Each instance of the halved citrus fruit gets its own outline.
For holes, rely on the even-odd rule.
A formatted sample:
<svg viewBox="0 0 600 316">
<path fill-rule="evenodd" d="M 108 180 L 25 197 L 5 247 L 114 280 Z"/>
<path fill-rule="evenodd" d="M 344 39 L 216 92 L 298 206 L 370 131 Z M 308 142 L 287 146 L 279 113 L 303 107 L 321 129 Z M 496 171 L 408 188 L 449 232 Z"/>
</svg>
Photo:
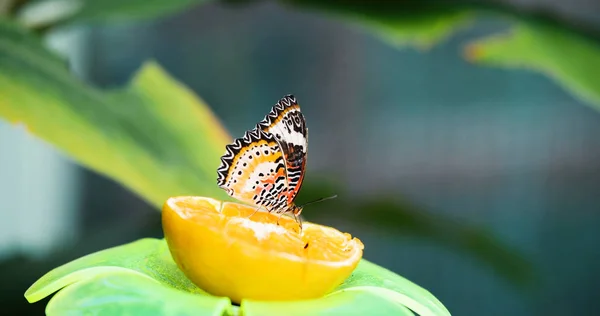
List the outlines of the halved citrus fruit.
<svg viewBox="0 0 600 316">
<path fill-rule="evenodd" d="M 249 206 L 202 197 L 183 196 L 168 198 L 163 207 L 162 218 L 164 233 L 172 256 L 179 267 L 192 282 L 213 295 L 229 297 L 234 303 L 240 303 L 242 299 L 267 300 L 292 300 L 316 298 L 325 295 L 344 281 L 353 271 L 362 257 L 363 245 L 360 240 L 330 227 L 304 222 L 301 233 L 298 224 L 292 219 L 284 216 L 278 222 L 278 216 Z"/>
</svg>

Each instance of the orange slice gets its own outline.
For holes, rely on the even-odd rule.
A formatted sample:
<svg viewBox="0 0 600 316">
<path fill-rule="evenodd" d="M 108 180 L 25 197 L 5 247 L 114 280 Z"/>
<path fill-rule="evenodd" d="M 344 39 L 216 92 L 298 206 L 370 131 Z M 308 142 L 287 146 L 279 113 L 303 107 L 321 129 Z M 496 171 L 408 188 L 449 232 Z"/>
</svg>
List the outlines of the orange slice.
<svg viewBox="0 0 600 316">
<path fill-rule="evenodd" d="M 230 297 L 234 303 L 240 303 L 242 299 L 267 300 L 292 300 L 316 298 L 325 295 L 344 281 L 356 267 L 362 257 L 363 245 L 360 240 L 330 227 L 304 222 L 301 234 L 297 223 L 291 218 L 282 216 L 277 226 L 277 215 L 255 209 L 249 206 L 202 197 L 181 196 L 168 199 L 163 206 L 162 218 L 164 233 L 172 256 L 179 267 L 192 282 L 213 295 Z"/>
</svg>

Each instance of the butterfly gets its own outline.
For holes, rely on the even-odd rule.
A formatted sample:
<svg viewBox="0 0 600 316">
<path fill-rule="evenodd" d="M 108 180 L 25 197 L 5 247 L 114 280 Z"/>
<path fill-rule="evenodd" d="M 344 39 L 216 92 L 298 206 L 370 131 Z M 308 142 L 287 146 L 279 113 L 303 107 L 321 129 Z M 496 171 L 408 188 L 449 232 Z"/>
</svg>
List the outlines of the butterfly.
<svg viewBox="0 0 600 316">
<path fill-rule="evenodd" d="M 219 187 L 223 189 L 231 196 L 239 200 L 277 214 L 292 214 L 298 223 L 302 227 L 299 216 L 302 210 L 302 206 L 297 206 L 294 201 L 303 183 L 307 156 L 308 134 L 305 118 L 301 111 L 294 95 L 286 95 L 277 102 L 266 116 L 252 129 L 245 132 L 244 136 L 236 139 L 225 147 L 225 153 L 221 158 L 221 163 L 217 171 L 218 176 L 217 181 Z"/>
</svg>

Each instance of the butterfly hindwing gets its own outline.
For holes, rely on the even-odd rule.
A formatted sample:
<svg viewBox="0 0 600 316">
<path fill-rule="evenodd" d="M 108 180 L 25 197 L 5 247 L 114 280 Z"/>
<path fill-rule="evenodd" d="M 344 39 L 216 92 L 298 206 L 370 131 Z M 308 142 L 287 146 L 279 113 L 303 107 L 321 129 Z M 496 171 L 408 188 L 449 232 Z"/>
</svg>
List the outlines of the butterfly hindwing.
<svg viewBox="0 0 600 316">
<path fill-rule="evenodd" d="M 307 154 L 308 132 L 305 119 L 294 96 L 288 95 L 280 99 L 262 121 L 258 123 L 257 128 L 262 130 L 268 134 L 272 134 L 279 144 L 282 150 L 285 162 L 287 179 L 289 185 L 287 194 L 288 196 L 288 203 L 291 204 L 298 192 L 303 182 Z"/>
<path fill-rule="evenodd" d="M 284 153 L 273 135 L 264 132 L 258 129 L 245 132 L 244 137 L 235 139 L 233 143 L 226 146 L 226 152 L 221 159 L 221 165 L 218 169 L 218 185 L 222 188 L 231 196 L 241 201 L 258 206 L 261 206 L 270 211 L 274 209 L 280 209 L 286 207 L 287 199 L 288 184 L 284 157 Z"/>
</svg>

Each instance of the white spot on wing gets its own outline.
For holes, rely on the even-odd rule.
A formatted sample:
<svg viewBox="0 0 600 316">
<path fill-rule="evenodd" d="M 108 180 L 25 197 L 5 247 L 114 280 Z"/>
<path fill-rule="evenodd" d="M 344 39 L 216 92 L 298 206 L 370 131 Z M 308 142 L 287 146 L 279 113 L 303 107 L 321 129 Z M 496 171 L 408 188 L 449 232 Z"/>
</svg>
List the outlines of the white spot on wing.
<svg viewBox="0 0 600 316">
<path fill-rule="evenodd" d="M 282 120 L 268 129 L 267 132 L 274 134 L 281 134 L 283 140 L 287 141 L 286 142 L 302 146 L 306 151 L 306 140 L 303 134 L 295 131 L 292 129 L 290 133 L 288 133 L 287 128 Z"/>
</svg>

